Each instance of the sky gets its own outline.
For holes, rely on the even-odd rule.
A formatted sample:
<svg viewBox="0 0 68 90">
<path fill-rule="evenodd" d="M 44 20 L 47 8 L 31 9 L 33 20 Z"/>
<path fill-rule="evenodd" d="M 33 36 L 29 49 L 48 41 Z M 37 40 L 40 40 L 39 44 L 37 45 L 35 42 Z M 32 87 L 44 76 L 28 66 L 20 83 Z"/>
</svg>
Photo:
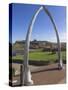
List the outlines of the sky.
<svg viewBox="0 0 68 90">
<path fill-rule="evenodd" d="M 38 10 L 41 5 L 37 5 L 25 4 L 12 4 L 12 43 L 15 43 L 13 42 L 18 41 L 25 40 L 29 25 L 33 16 L 37 10 Z M 49 17 L 48 16 L 44 11 L 43 9 L 38 15 L 38 16 L 33 27 L 32 33 L 31 36 L 31 40 L 36 40 L 34 39 L 38 40 L 45 41 L 55 42 L 57 41 L 56 39 L 56 35 L 52 24 Z M 66 42 L 66 7 L 62 6 L 49 6 L 45 5 L 46 8 L 48 9 L 52 16 L 56 25 L 59 35 L 60 41 L 62 42 Z"/>
</svg>

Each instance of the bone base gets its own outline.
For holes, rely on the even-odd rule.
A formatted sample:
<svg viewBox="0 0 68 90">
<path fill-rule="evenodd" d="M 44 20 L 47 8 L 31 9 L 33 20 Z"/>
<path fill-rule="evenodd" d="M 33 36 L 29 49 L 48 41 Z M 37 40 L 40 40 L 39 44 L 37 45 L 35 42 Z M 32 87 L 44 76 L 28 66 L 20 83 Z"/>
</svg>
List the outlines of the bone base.
<svg viewBox="0 0 68 90">
<path fill-rule="evenodd" d="M 23 84 L 27 86 L 33 85 L 33 81 L 31 79 L 31 74 L 29 68 L 26 68 L 24 72 L 23 71 L 24 75 L 24 83 Z"/>
<path fill-rule="evenodd" d="M 59 69 L 64 69 L 63 64 L 61 59 L 58 65 L 58 69 L 61 70 Z"/>
</svg>

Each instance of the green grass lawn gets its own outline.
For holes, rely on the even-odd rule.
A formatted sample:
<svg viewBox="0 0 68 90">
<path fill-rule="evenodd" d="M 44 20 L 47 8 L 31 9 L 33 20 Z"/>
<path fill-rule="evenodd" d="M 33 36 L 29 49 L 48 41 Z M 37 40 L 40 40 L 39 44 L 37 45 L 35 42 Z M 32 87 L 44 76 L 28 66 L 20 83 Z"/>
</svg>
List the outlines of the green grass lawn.
<svg viewBox="0 0 68 90">
<path fill-rule="evenodd" d="M 35 52 L 30 52 L 29 55 L 29 60 L 41 61 L 41 60 L 45 61 L 50 60 L 54 61 L 52 60 L 57 60 L 58 58 L 57 52 L 56 54 L 52 54 L 51 52 L 47 52 L 37 51 L 33 51 Z M 23 56 L 22 55 L 19 55 L 11 57 L 14 59 L 12 60 L 23 60 Z M 66 52 L 64 51 L 61 52 L 62 58 L 64 60 L 66 60 Z"/>
</svg>

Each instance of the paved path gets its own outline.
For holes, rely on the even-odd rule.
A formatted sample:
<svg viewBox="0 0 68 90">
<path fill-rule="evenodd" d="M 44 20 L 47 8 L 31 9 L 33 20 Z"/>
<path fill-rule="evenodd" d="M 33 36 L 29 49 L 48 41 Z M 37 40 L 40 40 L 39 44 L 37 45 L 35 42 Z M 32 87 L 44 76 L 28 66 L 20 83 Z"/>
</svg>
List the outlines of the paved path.
<svg viewBox="0 0 68 90">
<path fill-rule="evenodd" d="M 58 70 L 57 68 L 57 64 L 51 64 L 53 65 L 44 66 L 41 68 L 39 68 L 39 70 L 33 72 L 32 74 L 32 78 L 34 82 L 34 85 L 43 85 L 52 84 L 65 83 L 66 81 L 66 70 L 65 65 L 63 70 Z"/>
<path fill-rule="evenodd" d="M 59 82 L 57 83 L 60 84 L 66 83 L 66 78 L 64 78 Z"/>
<path fill-rule="evenodd" d="M 61 84 L 66 82 L 66 65 L 64 65 L 64 69 L 62 70 L 58 70 L 57 66 L 58 68 L 57 64 L 50 64 L 52 65 L 42 66 L 34 66 L 30 65 L 30 69 L 32 74 L 32 80 L 34 81 L 34 85 L 41 85 L 54 84 L 60 84 L 61 82 Z M 17 86 L 20 82 L 20 75 L 16 75 L 18 76 L 13 77 L 13 80 L 17 80 L 19 82 L 15 83 L 15 86 L 17 83 Z M 19 66 L 20 68 L 20 65 L 16 65 L 16 70 Z M 14 64 L 13 67 L 15 66 Z"/>
</svg>

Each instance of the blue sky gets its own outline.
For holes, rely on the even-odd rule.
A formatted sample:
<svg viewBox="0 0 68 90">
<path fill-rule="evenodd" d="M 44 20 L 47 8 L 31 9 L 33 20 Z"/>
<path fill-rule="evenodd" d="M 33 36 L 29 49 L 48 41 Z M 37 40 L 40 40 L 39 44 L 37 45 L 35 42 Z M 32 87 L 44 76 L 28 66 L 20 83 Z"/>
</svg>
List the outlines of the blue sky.
<svg viewBox="0 0 68 90">
<path fill-rule="evenodd" d="M 40 5 L 36 5 L 20 4 L 13 4 L 12 9 L 12 42 L 14 43 L 16 41 L 21 40 L 25 40 L 26 36 L 30 21 L 31 21 L 32 17 L 34 14 L 36 10 L 39 10 L 37 9 L 41 6 Z M 46 13 L 42 10 L 39 14 L 34 25 L 31 37 L 31 40 L 37 39 L 38 40 L 44 40 L 54 42 L 56 42 L 56 36 L 54 30 L 54 29 L 50 20 Z M 57 27 L 61 43 L 62 42 L 66 42 L 66 8 L 62 6 L 45 6 L 50 12 L 53 17 L 54 20 Z"/>
</svg>

